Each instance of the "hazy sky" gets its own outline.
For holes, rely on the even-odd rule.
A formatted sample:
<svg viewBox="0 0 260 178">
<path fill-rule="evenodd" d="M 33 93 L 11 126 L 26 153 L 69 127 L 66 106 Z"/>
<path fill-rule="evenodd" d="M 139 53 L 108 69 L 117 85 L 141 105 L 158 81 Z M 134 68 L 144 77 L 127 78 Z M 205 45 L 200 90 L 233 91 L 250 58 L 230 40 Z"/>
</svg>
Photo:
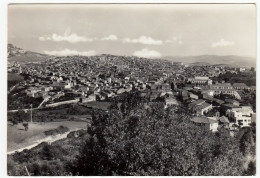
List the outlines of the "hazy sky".
<svg viewBox="0 0 260 178">
<path fill-rule="evenodd" d="M 47 4 L 43 5 L 9 5 L 8 14 L 8 42 L 24 49 L 43 53 L 59 55 L 70 55 L 75 54 L 88 55 L 92 55 L 105 53 L 119 55 L 132 55 L 148 57 L 203 55 L 207 54 L 220 55 L 238 55 L 243 56 L 256 57 L 256 7 L 251 4 L 172 4 L 135 4 L 131 5 L 127 4 L 84 4 L 78 5 L 74 4 L 54 5 Z"/>
</svg>

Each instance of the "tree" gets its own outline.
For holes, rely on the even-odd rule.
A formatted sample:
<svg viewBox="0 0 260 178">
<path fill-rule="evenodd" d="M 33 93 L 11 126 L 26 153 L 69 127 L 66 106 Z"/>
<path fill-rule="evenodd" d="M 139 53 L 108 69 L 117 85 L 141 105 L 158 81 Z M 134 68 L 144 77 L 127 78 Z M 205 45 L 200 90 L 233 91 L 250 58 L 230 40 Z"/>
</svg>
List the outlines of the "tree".
<svg viewBox="0 0 260 178">
<path fill-rule="evenodd" d="M 12 120 L 13 127 L 14 126 L 18 125 L 18 123 L 16 119 L 14 117 Z"/>
<path fill-rule="evenodd" d="M 28 115 L 23 111 L 21 110 L 18 110 L 16 113 L 15 111 L 14 118 L 17 122 L 22 122 L 28 119 Z"/>
<path fill-rule="evenodd" d="M 163 110 L 159 103 L 151 105 L 151 110 L 146 110 L 142 104 L 137 104 L 137 106 L 128 111 L 124 118 L 119 110 L 113 110 L 110 116 L 106 115 L 101 115 L 93 119 L 92 127 L 87 132 L 92 136 L 85 143 L 81 150 L 80 155 L 75 170 L 82 175 L 145 175 L 153 176 L 160 175 L 160 176 L 171 175 L 179 176 L 187 175 L 241 175 L 242 162 L 239 150 L 239 144 L 237 140 L 230 137 L 228 132 L 224 130 L 215 135 L 206 128 L 194 125 L 190 120 L 190 115 L 182 107 L 177 110 Z M 238 157 L 233 155 L 239 155 Z"/>
<path fill-rule="evenodd" d="M 26 132 L 29 128 L 29 124 L 27 123 L 23 123 L 23 125 Z"/>
<path fill-rule="evenodd" d="M 45 144 L 42 149 L 41 154 L 41 158 L 42 156 L 43 160 L 52 160 L 55 156 L 55 152 L 53 150 L 51 145 Z"/>
<path fill-rule="evenodd" d="M 40 176 L 41 174 L 41 168 L 39 164 L 38 163 L 34 163 L 31 165 L 30 172 L 34 173 L 33 174 L 33 176 Z"/>
<path fill-rule="evenodd" d="M 255 162 L 251 161 L 250 161 L 248 165 L 248 167 L 246 171 L 244 173 L 245 176 L 252 176 L 256 175 L 256 167 Z"/>
</svg>

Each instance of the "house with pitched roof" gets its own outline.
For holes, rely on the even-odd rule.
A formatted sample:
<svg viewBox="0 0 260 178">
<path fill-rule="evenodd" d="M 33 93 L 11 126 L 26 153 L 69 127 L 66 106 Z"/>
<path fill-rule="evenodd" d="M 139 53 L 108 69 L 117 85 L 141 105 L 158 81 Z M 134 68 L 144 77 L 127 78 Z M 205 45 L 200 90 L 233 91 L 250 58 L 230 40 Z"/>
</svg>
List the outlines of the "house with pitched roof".
<svg viewBox="0 0 260 178">
<path fill-rule="evenodd" d="M 204 113 L 206 113 L 212 109 L 212 104 L 207 103 L 205 100 L 200 99 L 198 100 L 193 102 L 189 104 L 189 108 L 194 111 L 197 115 L 204 115 Z"/>
<path fill-rule="evenodd" d="M 219 126 L 226 128 L 230 128 L 229 127 L 230 122 L 229 122 L 228 118 L 223 115 L 223 116 L 217 118 L 219 122 Z"/>
<path fill-rule="evenodd" d="M 205 127 L 213 132 L 219 131 L 218 130 L 218 122 L 215 118 L 203 116 L 197 116 L 191 119 L 191 121 L 195 124 L 200 126 L 204 126 Z"/>
</svg>

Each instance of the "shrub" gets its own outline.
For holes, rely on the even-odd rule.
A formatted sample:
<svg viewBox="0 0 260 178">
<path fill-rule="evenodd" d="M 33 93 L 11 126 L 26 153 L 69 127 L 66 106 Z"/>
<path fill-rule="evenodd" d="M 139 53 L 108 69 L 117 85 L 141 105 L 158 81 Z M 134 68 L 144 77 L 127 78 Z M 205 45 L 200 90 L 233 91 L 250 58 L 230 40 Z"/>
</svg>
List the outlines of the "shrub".
<svg viewBox="0 0 260 178">
<path fill-rule="evenodd" d="M 38 163 L 34 163 L 28 167 L 29 173 L 30 171 L 33 175 L 34 176 L 40 176 L 41 174 L 41 167 Z"/>
<path fill-rule="evenodd" d="M 47 136 L 55 135 L 60 134 L 62 134 L 69 131 L 68 127 L 63 126 L 59 126 L 58 128 L 45 131 L 44 134 Z"/>
</svg>

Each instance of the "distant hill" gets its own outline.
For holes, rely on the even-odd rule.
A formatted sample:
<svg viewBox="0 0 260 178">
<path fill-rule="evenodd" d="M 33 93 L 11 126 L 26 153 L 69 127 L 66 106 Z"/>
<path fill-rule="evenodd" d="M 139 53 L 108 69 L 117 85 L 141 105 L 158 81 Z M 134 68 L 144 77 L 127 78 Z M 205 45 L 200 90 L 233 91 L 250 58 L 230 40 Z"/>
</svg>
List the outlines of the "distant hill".
<svg viewBox="0 0 260 178">
<path fill-rule="evenodd" d="M 23 62 L 33 62 L 42 61 L 47 59 L 51 56 L 47 56 L 49 55 L 34 52 L 25 50 L 21 48 L 15 46 L 11 44 L 8 44 L 8 62 L 14 62 L 12 61 Z"/>
<path fill-rule="evenodd" d="M 180 61 L 187 64 L 196 65 L 213 65 L 226 66 L 245 67 L 255 67 L 256 65 L 256 59 L 248 57 L 237 56 L 233 55 L 226 56 L 208 55 L 203 55 L 199 56 L 181 56 L 179 57 L 175 56 L 171 57 L 173 56 L 163 57 L 166 59 L 171 61 L 178 62 Z"/>
<path fill-rule="evenodd" d="M 237 56 L 233 55 L 226 56 L 208 55 L 202 55 L 200 56 L 174 56 L 162 57 L 162 59 L 169 60 L 175 62 L 182 62 L 186 64 L 193 65 L 208 65 L 225 66 L 246 67 L 256 67 L 256 59 L 248 57 Z M 8 45 L 8 61 L 10 62 L 14 61 L 21 62 L 32 62 L 43 61 L 54 56 L 51 56 L 44 54 L 34 52 L 25 50 L 14 46 L 15 45 L 9 44 Z M 104 54 L 99 55 L 102 56 L 111 56 L 111 57 L 116 55 Z"/>
</svg>

